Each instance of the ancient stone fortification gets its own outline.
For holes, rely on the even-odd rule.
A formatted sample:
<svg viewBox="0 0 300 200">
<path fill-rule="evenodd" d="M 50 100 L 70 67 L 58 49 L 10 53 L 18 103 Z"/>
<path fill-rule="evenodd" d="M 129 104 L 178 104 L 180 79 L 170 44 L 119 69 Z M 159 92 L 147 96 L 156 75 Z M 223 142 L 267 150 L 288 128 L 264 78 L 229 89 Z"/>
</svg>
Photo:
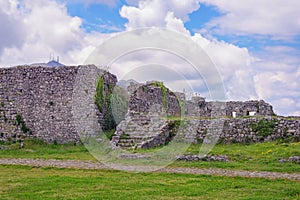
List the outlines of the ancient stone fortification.
<svg viewBox="0 0 300 200">
<path fill-rule="evenodd" d="M 92 65 L 87 66 L 61 67 L 36 67 L 22 66 L 10 68 L 0 68 L 0 140 L 5 141 L 16 141 L 24 139 L 26 137 L 33 136 L 41 139 L 49 143 L 54 142 L 60 143 L 79 142 L 80 138 L 75 128 L 74 120 L 72 111 L 74 90 L 79 92 L 83 99 L 89 97 L 93 99 L 95 93 L 96 81 L 100 74 L 103 74 L 105 86 L 106 89 L 108 85 L 115 85 L 117 81 L 116 76 L 103 71 Z M 100 124 L 103 120 L 103 113 L 98 113 Z M 81 83 L 85 83 L 85 88 L 79 84 L 75 85 L 76 81 Z M 86 118 L 82 118 L 82 126 L 85 122 Z M 97 110 L 95 104 L 93 104 L 94 110 Z M 80 100 L 77 95 L 77 100 Z"/>
<path fill-rule="evenodd" d="M 112 105 L 109 101 L 110 94 L 117 81 L 117 77 L 92 65 L 88 66 L 60 67 L 34 67 L 24 66 L 9 68 L 0 68 L 0 141 L 15 141 L 22 140 L 26 137 L 36 137 L 50 143 L 55 142 L 59 143 L 80 142 L 79 134 L 94 134 L 93 131 L 108 124 L 108 128 L 114 127 L 111 113 Z M 125 120 L 121 121 L 112 140 L 113 146 L 147 148 L 166 144 L 178 134 L 183 134 L 186 141 L 195 142 L 202 141 L 209 132 L 211 126 L 214 122 L 214 117 L 220 118 L 222 123 L 216 131 L 220 133 L 219 141 L 228 142 L 248 142 L 267 141 L 276 139 L 299 140 L 300 135 L 299 118 L 288 118 L 275 116 L 271 105 L 262 101 L 232 102 L 223 103 L 217 102 L 207 102 L 203 97 L 195 97 L 189 101 L 185 100 L 184 94 L 174 93 L 159 82 L 150 82 L 144 85 L 130 86 L 131 93 L 128 110 Z M 121 107 L 126 104 L 119 104 L 118 110 L 125 111 Z M 96 89 L 100 98 L 95 98 Z M 182 121 L 178 119 L 182 116 L 186 117 Z M 125 117 L 120 116 L 120 120 Z"/>
<path fill-rule="evenodd" d="M 129 105 L 129 110 L 124 121 L 120 123 L 114 136 L 112 142 L 114 146 L 118 146 L 124 148 L 146 148 L 159 146 L 168 143 L 174 136 L 178 136 L 175 140 L 182 138 L 184 142 L 190 142 L 197 143 L 205 140 L 209 143 L 216 139 L 220 142 L 227 143 L 234 143 L 238 142 L 245 143 L 268 141 L 279 139 L 287 141 L 296 141 L 300 140 L 300 118 L 288 118 L 276 116 L 271 105 L 263 101 L 229 102 L 206 102 L 204 98 L 200 97 L 194 97 L 190 100 L 186 100 L 184 93 L 173 93 L 161 84 L 151 82 L 144 85 L 138 84 L 129 86 L 129 90 L 131 94 Z"/>
<path fill-rule="evenodd" d="M 265 116 L 263 117 L 235 118 L 223 118 L 220 127 L 221 129 L 218 136 L 218 142 L 225 143 L 243 143 L 262 142 L 278 140 L 287 141 L 285 142 L 294 141 L 300 141 L 300 118 L 296 119 L 289 118 L 283 117 L 273 117 Z M 203 141 L 207 134 L 213 120 L 204 119 L 198 120 L 193 119 L 182 123 L 186 123 L 186 130 L 193 129 L 185 132 L 193 134 L 186 134 L 185 137 L 186 140 L 194 143 L 198 143 Z"/>
<path fill-rule="evenodd" d="M 267 103 L 262 100 L 259 101 L 255 100 L 251 100 L 253 101 L 248 101 L 242 102 L 238 101 L 220 102 L 224 107 L 223 111 L 219 109 L 221 108 L 216 108 L 216 110 L 219 110 L 223 116 L 228 116 L 232 118 L 233 114 L 237 117 L 250 116 L 251 114 L 257 116 L 271 116 L 275 115 L 275 114 L 271 105 Z M 185 95 L 182 93 L 176 93 L 176 95 L 180 98 L 183 103 L 183 106 L 184 114 L 188 116 L 192 116 L 211 117 L 212 115 L 213 107 L 219 102 L 209 102 L 205 101 L 205 98 L 196 96 L 197 97 L 192 97 L 192 99 L 188 101 L 189 100 L 185 100 Z"/>
<path fill-rule="evenodd" d="M 176 95 L 163 85 L 163 83 L 154 81 L 138 87 L 131 94 L 129 102 L 129 110 L 124 121 L 121 122 L 117 127 L 116 133 L 112 140 L 112 145 L 124 148 L 134 147 L 139 148 L 146 148 L 160 146 L 168 143 L 172 138 L 173 124 L 168 121 L 167 117 L 180 117 L 180 106 L 178 101 Z"/>
</svg>

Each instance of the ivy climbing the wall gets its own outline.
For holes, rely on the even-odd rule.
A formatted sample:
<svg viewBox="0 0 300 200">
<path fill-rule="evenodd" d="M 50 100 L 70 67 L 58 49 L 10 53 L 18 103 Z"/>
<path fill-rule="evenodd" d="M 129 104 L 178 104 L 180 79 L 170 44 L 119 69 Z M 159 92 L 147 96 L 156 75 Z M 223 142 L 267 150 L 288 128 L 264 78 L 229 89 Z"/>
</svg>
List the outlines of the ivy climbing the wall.
<svg viewBox="0 0 300 200">
<path fill-rule="evenodd" d="M 105 99 L 104 92 L 105 94 L 104 87 L 104 79 L 103 75 L 100 75 L 97 81 L 96 86 L 96 91 L 94 99 L 95 99 L 95 102 L 100 112 L 103 113 L 104 103 Z"/>
<path fill-rule="evenodd" d="M 104 75 L 100 75 L 97 81 L 96 86 L 96 92 L 94 97 L 96 106 L 103 115 L 104 120 L 104 124 L 102 126 L 104 131 L 116 129 L 116 124 L 115 120 L 113 116 L 112 109 L 112 105 L 111 100 L 113 93 L 114 85 L 106 84 L 105 82 Z"/>
</svg>

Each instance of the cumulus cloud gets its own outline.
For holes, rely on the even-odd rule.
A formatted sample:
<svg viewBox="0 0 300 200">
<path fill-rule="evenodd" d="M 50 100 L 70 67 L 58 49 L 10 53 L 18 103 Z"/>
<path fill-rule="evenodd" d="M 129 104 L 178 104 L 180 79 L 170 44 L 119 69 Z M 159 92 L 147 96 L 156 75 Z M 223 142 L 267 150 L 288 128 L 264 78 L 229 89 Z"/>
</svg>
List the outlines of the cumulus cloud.
<svg viewBox="0 0 300 200">
<path fill-rule="evenodd" d="M 215 33 L 222 34 L 232 34 L 241 35 L 254 34 L 271 35 L 275 39 L 288 39 L 297 35 L 300 34 L 300 14 L 299 9 L 300 5 L 300 1 L 290 0 L 283 1 L 281 0 L 252 0 L 234 1 L 212 0 L 201 0 L 201 2 L 209 5 L 216 6 L 217 8 L 223 15 L 214 19 L 206 24 L 205 29 L 213 30 Z"/>
<path fill-rule="evenodd" d="M 17 1 L 1 1 L 0 4 L 0 22 L 1 26 L 0 33 L 0 54 L 2 53 L 5 48 L 18 47 L 18 48 L 22 46 L 25 39 L 24 31 L 25 33 L 26 31 L 25 27 L 21 20 L 21 16 L 17 14 L 15 14 L 17 3 L 18 5 Z"/>
<path fill-rule="evenodd" d="M 18 18 L 14 17 L 12 17 L 8 14 L 0 10 L 0 22 L 1 26 L 0 33 L 0 54 L 2 53 L 5 48 L 16 47 L 21 47 L 24 41 L 24 34 L 25 28 L 24 24 L 20 22 Z M 13 24 L 14 26 L 11 25 Z"/>
<path fill-rule="evenodd" d="M 246 48 L 241 48 L 229 43 L 223 41 L 219 41 L 215 39 L 209 40 L 203 37 L 199 34 L 196 34 L 191 38 L 200 45 L 207 53 L 215 64 L 219 71 L 222 77 L 225 84 L 226 93 L 228 99 L 241 100 L 253 99 L 257 98 L 257 96 L 253 86 L 253 72 L 250 66 L 254 58 L 251 56 Z"/>
<path fill-rule="evenodd" d="M 83 62 L 84 60 L 79 61 L 79 57 L 83 58 L 84 56 L 79 52 L 81 51 L 87 54 L 92 50 L 92 46 L 96 44 L 92 34 L 86 34 L 82 28 L 81 29 L 82 21 L 79 17 L 72 17 L 68 15 L 65 5 L 64 5 L 52 0 L 43 1 L 37 0 L 27 0 L 19 1 L 15 0 L 6 2 L 6 8 L 9 7 L 13 12 L 2 13 L 0 9 L 0 13 L 6 17 L 4 18 L 0 18 L 1 21 L 7 22 L 5 28 L 0 31 L 0 35 L 4 42 L 0 41 L 0 50 L 3 49 L 2 56 L 0 53 L 0 61 L 2 66 L 6 66 L 20 64 L 29 64 L 33 62 L 47 62 L 50 54 L 53 53 L 60 56 L 65 63 L 70 63 L 78 64 Z M 100 38 L 100 34 L 95 34 Z M 6 9 L 3 6 L 1 10 Z M 74 55 L 74 53 L 78 53 L 78 55 Z"/>
<path fill-rule="evenodd" d="M 184 25 L 188 18 L 188 14 L 199 8 L 199 2 L 200 1 L 189 2 L 189 6 L 179 6 L 179 11 L 170 6 L 174 1 L 166 3 L 159 3 L 155 0 L 139 1 L 132 0 L 130 6 L 123 6 L 120 13 L 124 17 L 128 19 L 127 28 L 128 30 L 140 27 L 150 27 L 155 26 L 172 29 L 188 35 L 204 49 L 216 65 L 224 81 L 227 97 L 232 100 L 263 99 L 273 104 L 278 114 L 297 114 L 300 108 L 297 104 L 300 98 L 298 93 L 299 83 L 299 77 L 298 72 L 299 66 L 298 51 L 289 47 L 283 46 L 279 46 L 265 47 L 262 51 L 254 53 L 250 53 L 247 48 L 241 48 L 235 45 L 215 39 L 213 35 L 218 34 L 242 35 L 251 36 L 263 35 L 276 40 L 291 40 L 300 33 L 300 16 L 298 9 L 300 6 L 300 2 L 291 0 L 285 1 L 277 0 L 273 1 L 265 0 L 261 1 L 257 0 L 253 1 L 248 0 L 242 1 L 202 0 L 200 2 L 209 5 L 215 6 L 222 15 L 210 21 L 204 26 L 203 32 L 208 34 L 211 38 L 207 39 L 200 34 L 191 35 Z"/>
<path fill-rule="evenodd" d="M 232 44 L 227 43 L 223 41 L 219 41 L 215 38 L 209 39 L 204 38 L 201 34 L 192 35 L 184 26 L 184 22 L 188 20 L 188 14 L 200 8 L 199 1 L 167 1 L 163 2 L 156 0 L 148 0 L 144 1 L 140 1 L 136 6 L 123 6 L 120 12 L 122 16 L 128 19 L 128 22 L 126 26 L 128 30 L 141 27 L 162 27 L 180 32 L 186 35 L 196 42 L 199 46 L 203 48 L 215 64 L 219 71 L 221 76 L 223 79 L 225 84 L 226 94 L 229 99 L 242 100 L 257 98 L 253 85 L 253 76 L 251 76 L 252 72 L 250 66 L 253 59 L 246 48 L 241 48 Z M 182 66 L 180 67 L 184 69 L 186 67 Z M 167 59 L 159 59 L 163 61 Z"/>
<path fill-rule="evenodd" d="M 166 27 L 167 21 L 170 21 L 170 12 L 173 14 L 173 19 L 182 20 L 182 22 L 189 21 L 188 14 L 199 9 L 200 7 L 199 0 L 185 0 L 187 1 L 175 0 L 164 1 L 156 0 L 143 0 L 138 2 L 136 1 L 129 1 L 130 5 L 128 6 L 124 5 L 120 11 L 121 16 L 128 19 L 128 23 L 126 25 L 127 29 L 131 29 L 143 27 Z"/>
<path fill-rule="evenodd" d="M 291 48 L 281 47 L 283 46 L 276 47 L 276 46 L 272 48 L 268 47 L 264 48 L 264 52 L 260 52 L 260 55 L 256 55 L 258 59 L 253 63 L 256 73 L 254 77 L 255 88 L 259 97 L 268 101 L 273 104 L 276 112 L 285 115 L 296 115 L 300 110 L 300 90 L 299 92 L 300 84 L 300 58 L 292 54 L 299 55 L 300 52 L 295 49 Z"/>
<path fill-rule="evenodd" d="M 273 104 L 277 113 L 289 115 L 299 115 L 300 106 L 299 102 L 300 98 L 299 90 L 300 82 L 299 50 L 290 47 L 282 46 L 265 47 L 259 52 L 253 53 L 244 48 L 216 39 L 213 34 L 231 34 L 250 35 L 255 34 L 270 35 L 275 39 L 289 39 L 300 34 L 300 18 L 298 10 L 299 5 L 297 1 L 288 0 L 283 2 L 279 0 L 271 1 L 246 0 L 241 2 L 235 1 L 207 0 L 171 0 L 167 1 L 155 0 L 126 0 L 127 4 L 120 9 L 120 15 L 128 20 L 126 26 L 127 30 L 145 27 L 158 27 L 170 29 L 184 34 L 205 50 L 216 66 L 224 82 L 227 98 L 233 100 L 264 99 Z M 81 3 L 88 5 L 95 3 L 113 6 L 117 4 L 119 0 L 91 0 L 87 1 L 75 0 L 11 0 L 7 1 L 0 1 L 0 22 L 2 26 L 0 30 L 0 65 L 5 66 L 37 62 L 47 62 L 50 54 L 60 55 L 64 64 L 82 64 L 91 52 L 106 39 L 114 35 L 95 32 L 87 33 L 82 27 L 83 20 L 78 17 L 72 17 L 67 13 L 66 3 Z M 200 2 L 215 6 L 223 15 L 214 19 L 206 24 L 205 29 L 212 35 L 209 39 L 198 33 L 192 35 L 186 28 L 185 24 L 189 19 L 188 15 L 200 8 Z M 180 73 L 190 73 L 186 68 L 186 63 L 159 52 L 148 54 L 140 54 L 122 62 L 122 73 L 126 75 L 126 70 L 133 66 L 141 66 L 145 63 L 160 64 L 175 69 Z M 187 75 L 190 84 L 197 87 L 204 95 L 208 95 L 204 81 Z M 182 80 L 173 80 L 172 85 L 181 90 Z"/>
</svg>

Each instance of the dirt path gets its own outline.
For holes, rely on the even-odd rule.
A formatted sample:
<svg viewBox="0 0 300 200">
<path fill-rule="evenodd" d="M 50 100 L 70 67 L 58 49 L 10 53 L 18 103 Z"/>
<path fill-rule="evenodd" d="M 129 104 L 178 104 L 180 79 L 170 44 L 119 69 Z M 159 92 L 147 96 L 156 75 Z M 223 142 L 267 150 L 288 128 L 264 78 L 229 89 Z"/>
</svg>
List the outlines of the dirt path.
<svg viewBox="0 0 300 200">
<path fill-rule="evenodd" d="M 295 180 L 300 181 L 300 173 L 294 173 L 292 174 L 276 172 L 267 172 L 249 171 L 239 170 L 217 169 L 206 169 L 196 168 L 174 167 L 166 167 L 157 171 L 160 172 L 171 173 L 194 174 L 210 175 L 223 176 L 234 177 L 239 176 L 243 177 L 260 178 L 277 179 L 275 178 L 291 179 Z M 98 162 L 92 161 L 86 161 L 64 160 L 55 160 L 33 159 L 0 159 L 0 164 L 5 165 L 20 165 L 31 166 L 44 167 L 65 168 L 88 169 L 110 169 L 106 166 Z"/>
</svg>

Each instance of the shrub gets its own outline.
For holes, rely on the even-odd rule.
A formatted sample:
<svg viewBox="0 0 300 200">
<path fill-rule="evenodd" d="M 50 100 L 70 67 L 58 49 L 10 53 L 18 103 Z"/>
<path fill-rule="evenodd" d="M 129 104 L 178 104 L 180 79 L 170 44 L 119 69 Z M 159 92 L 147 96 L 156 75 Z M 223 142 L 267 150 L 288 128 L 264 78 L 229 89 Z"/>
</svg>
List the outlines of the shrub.
<svg viewBox="0 0 300 200">
<path fill-rule="evenodd" d="M 94 98 L 96 106 L 97 104 L 98 109 L 103 115 L 104 119 L 103 130 L 110 130 L 115 129 L 116 125 L 112 112 L 111 98 L 113 93 L 113 86 L 108 84 L 105 89 L 105 83 L 104 76 L 102 75 L 100 75 L 97 81 L 96 86 L 96 92 Z M 106 88 L 107 90 L 107 91 L 105 90 Z"/>
<path fill-rule="evenodd" d="M 31 132 L 29 128 L 27 127 L 25 122 L 20 114 L 17 114 L 16 119 L 17 126 L 21 126 L 21 129 L 23 133 L 28 133 L 30 134 Z"/>
<path fill-rule="evenodd" d="M 260 120 L 257 124 L 253 123 L 251 125 L 251 129 L 256 133 L 261 136 L 266 137 L 274 133 L 274 129 L 276 125 L 274 121 L 270 121 L 266 119 L 264 119 Z"/>
</svg>

